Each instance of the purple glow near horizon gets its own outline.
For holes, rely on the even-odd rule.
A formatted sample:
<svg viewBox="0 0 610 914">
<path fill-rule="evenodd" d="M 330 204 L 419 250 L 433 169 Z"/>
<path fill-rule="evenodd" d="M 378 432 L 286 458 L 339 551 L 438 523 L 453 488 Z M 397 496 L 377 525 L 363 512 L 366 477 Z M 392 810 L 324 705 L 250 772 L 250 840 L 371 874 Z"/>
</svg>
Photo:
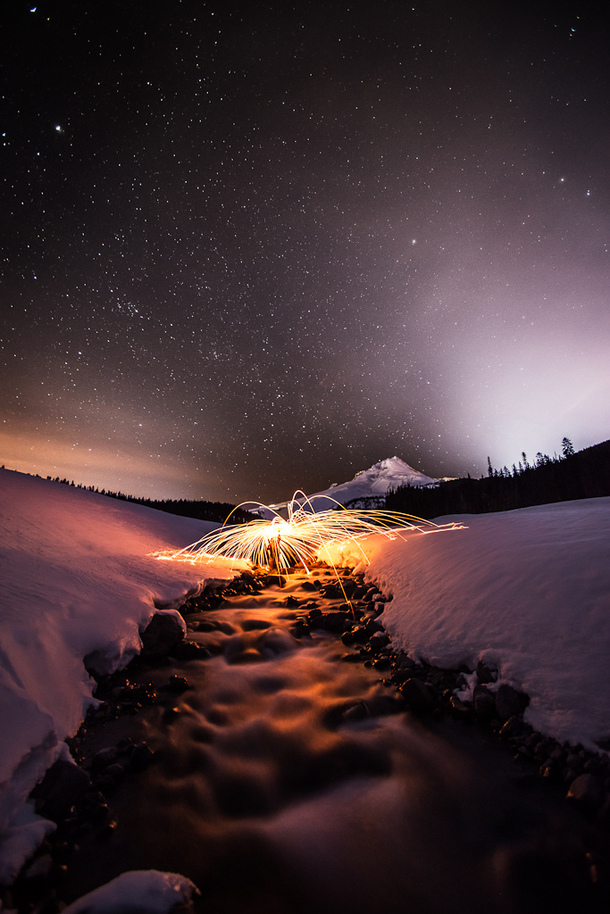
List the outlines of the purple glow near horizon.
<svg viewBox="0 0 610 914">
<path fill-rule="evenodd" d="M 5 198 L 2 214 L 2 334 L 0 462 L 22 471 L 60 476 L 137 495 L 228 500 L 286 498 L 296 486 L 317 492 L 394 453 L 432 477 L 485 473 L 488 454 L 495 466 L 559 450 L 565 434 L 578 449 L 608 438 L 610 423 L 610 306 L 607 36 L 597 13 L 576 4 L 484 7 L 448 3 L 403 5 L 384 0 L 376 5 L 184 3 L 156 10 L 76 4 L 22 11 L 0 36 L 7 106 L 1 136 Z"/>
</svg>

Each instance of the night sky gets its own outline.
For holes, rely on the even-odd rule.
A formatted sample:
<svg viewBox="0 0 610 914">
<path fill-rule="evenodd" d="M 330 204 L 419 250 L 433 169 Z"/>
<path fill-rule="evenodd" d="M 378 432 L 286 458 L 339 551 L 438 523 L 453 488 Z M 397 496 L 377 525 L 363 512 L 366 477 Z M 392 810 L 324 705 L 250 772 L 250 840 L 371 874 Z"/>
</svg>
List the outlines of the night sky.
<svg viewBox="0 0 610 914">
<path fill-rule="evenodd" d="M 0 14 L 1 253 L 0 462 L 8 467 L 150 497 L 280 500 L 299 486 L 312 493 L 394 454 L 431 476 L 476 474 L 520 459 L 560 450 L 564 434 L 579 449 L 610 437 L 610 123 L 609 36 L 602 24 L 604 5 L 455 0 L 359 3 L 112 0 L 23 3 L 4 0 Z"/>
</svg>

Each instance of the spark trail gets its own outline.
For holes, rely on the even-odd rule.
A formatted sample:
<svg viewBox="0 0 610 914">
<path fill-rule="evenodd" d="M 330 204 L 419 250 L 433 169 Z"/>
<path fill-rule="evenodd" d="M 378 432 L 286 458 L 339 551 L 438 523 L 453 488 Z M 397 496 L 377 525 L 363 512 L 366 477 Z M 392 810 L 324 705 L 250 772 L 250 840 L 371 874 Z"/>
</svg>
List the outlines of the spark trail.
<svg viewBox="0 0 610 914">
<path fill-rule="evenodd" d="M 287 506 L 287 519 L 270 507 L 260 503 L 246 502 L 237 507 L 252 505 L 272 515 L 269 519 L 261 518 L 241 525 L 228 525 L 231 514 L 220 529 L 209 532 L 197 541 L 178 551 L 157 554 L 159 558 L 197 562 L 204 562 L 219 556 L 234 560 L 245 560 L 256 566 L 275 568 L 279 573 L 300 564 L 308 574 L 310 564 L 320 558 L 320 551 L 331 545 L 349 541 L 356 542 L 366 561 L 366 555 L 358 540 L 377 532 L 393 540 L 409 530 L 439 529 L 438 525 L 415 516 L 384 511 L 353 510 L 345 508 L 337 502 L 333 508 L 316 512 L 312 501 L 303 492 L 297 491 Z"/>
</svg>

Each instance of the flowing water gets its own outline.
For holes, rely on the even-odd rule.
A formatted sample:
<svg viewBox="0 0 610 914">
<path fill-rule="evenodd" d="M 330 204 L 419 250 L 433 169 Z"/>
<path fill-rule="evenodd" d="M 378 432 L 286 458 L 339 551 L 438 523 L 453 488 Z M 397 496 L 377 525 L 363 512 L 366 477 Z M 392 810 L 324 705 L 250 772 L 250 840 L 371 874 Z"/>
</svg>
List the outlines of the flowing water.
<svg viewBox="0 0 610 914">
<path fill-rule="evenodd" d="M 424 725 L 402 708 L 397 694 L 379 681 L 379 672 L 344 660 L 346 649 L 337 637 L 321 633 L 298 640 L 290 633 L 297 614 L 316 595 L 302 588 L 304 576 L 293 575 L 286 584 L 236 598 L 215 610 L 188 617 L 191 637 L 212 650 L 210 659 L 173 662 L 145 674 L 167 700 L 139 715 L 96 730 L 87 749 L 90 754 L 122 736 L 127 725 L 145 739 L 155 755 L 153 765 L 123 781 L 107 798 L 117 826 L 96 828 L 81 837 L 77 854 L 67 868 L 61 895 L 68 901 L 126 870 L 156 868 L 189 876 L 202 892 L 195 909 L 208 914 L 337 914 L 480 912 L 502 914 L 598 910 L 585 853 L 587 824 L 534 780 L 523 775 L 504 751 L 452 721 Z M 191 687 L 170 699 L 166 686 L 171 675 L 184 676 Z"/>
</svg>

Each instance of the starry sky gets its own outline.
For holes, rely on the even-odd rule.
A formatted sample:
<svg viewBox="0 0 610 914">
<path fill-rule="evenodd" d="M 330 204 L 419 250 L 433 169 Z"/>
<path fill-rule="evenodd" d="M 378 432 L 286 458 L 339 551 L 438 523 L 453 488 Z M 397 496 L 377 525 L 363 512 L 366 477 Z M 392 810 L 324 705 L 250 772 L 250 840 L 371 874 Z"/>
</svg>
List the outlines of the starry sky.
<svg viewBox="0 0 610 914">
<path fill-rule="evenodd" d="M 0 14 L 0 309 L 0 462 L 11 468 L 149 497 L 276 501 L 300 487 L 312 493 L 394 454 L 431 476 L 477 475 L 521 458 L 560 451 L 564 435 L 579 449 L 610 437 L 610 115 L 609 37 L 598 4 L 430 0 L 355 2 L 188 0 L 68 0 L 31 4 L 4 0 Z"/>
</svg>

